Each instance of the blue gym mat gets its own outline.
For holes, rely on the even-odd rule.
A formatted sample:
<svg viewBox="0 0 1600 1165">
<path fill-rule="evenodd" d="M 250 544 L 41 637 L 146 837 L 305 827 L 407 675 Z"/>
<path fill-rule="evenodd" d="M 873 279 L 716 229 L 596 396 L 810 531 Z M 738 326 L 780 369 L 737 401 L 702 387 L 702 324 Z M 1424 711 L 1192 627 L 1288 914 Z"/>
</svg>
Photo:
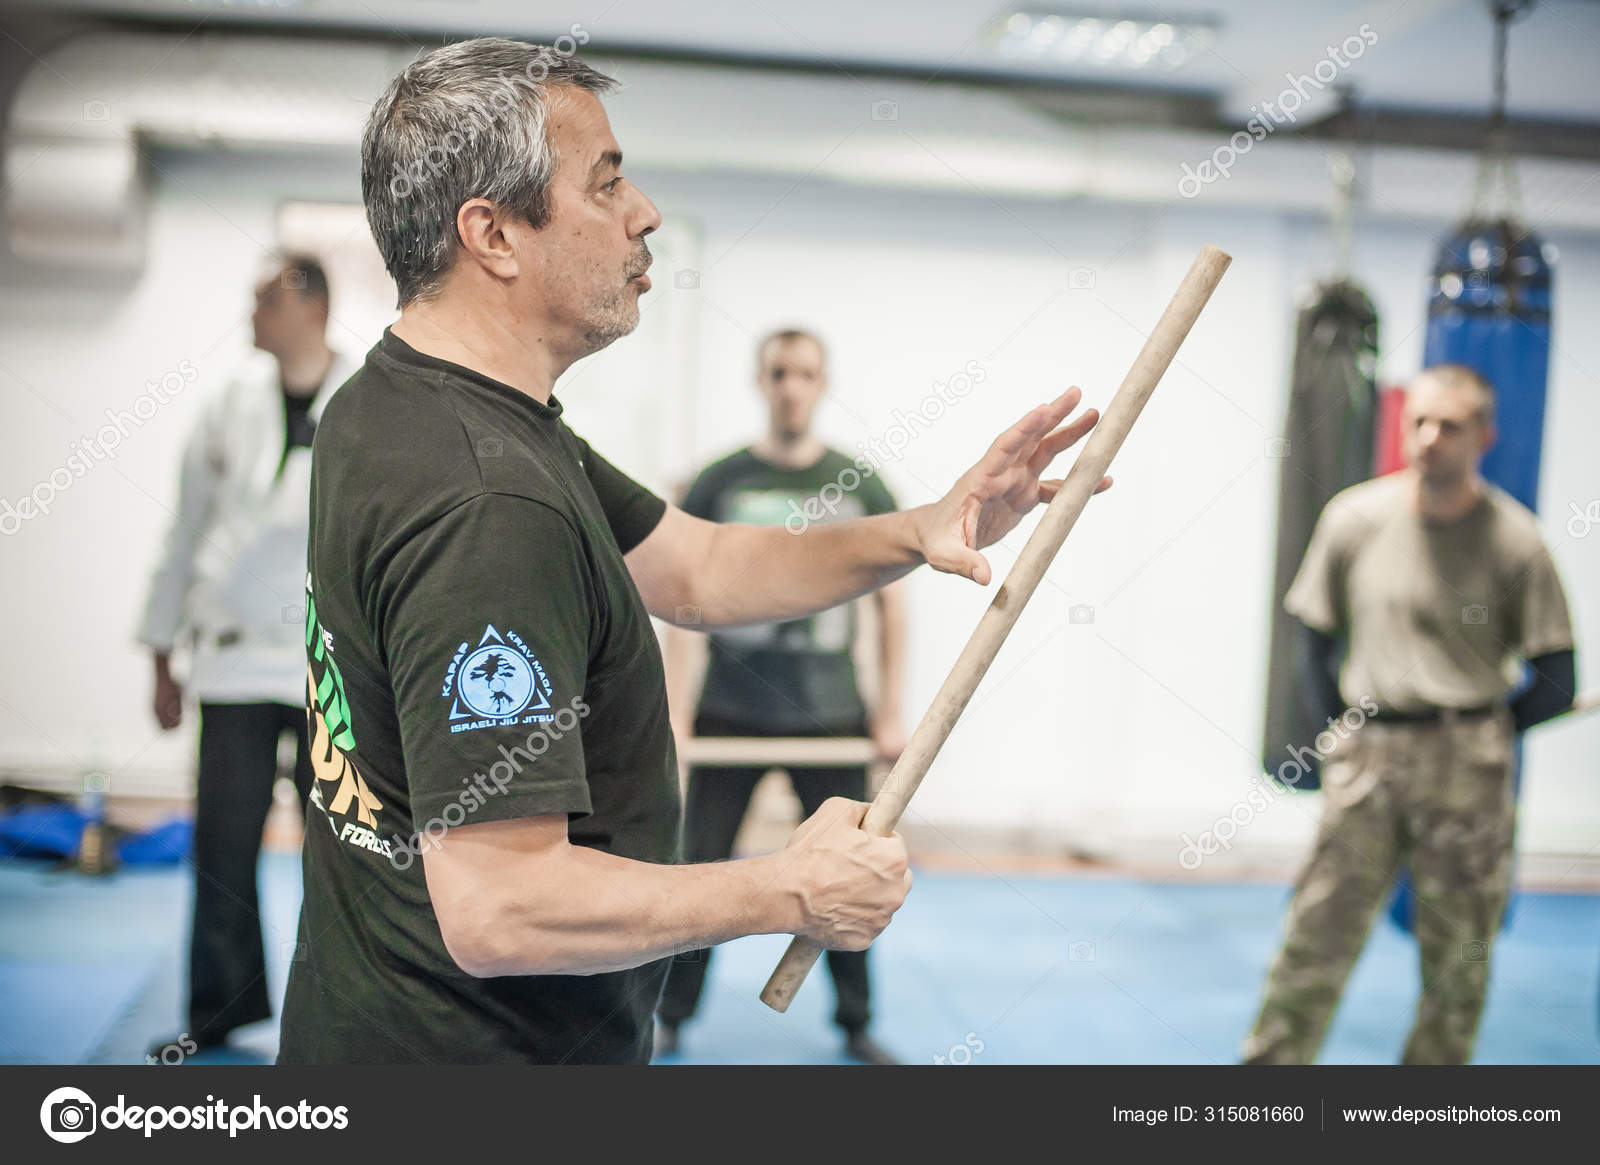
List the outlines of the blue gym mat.
<svg viewBox="0 0 1600 1165">
<path fill-rule="evenodd" d="M 1179 884 L 1007 873 L 1001 875 L 921 873 L 911 898 L 874 949 L 875 1036 L 909 1063 L 1231 1063 L 1253 1017 L 1265 968 L 1275 950 L 1287 890 L 1284 886 Z M 152 1040 L 179 1032 L 190 893 L 188 869 L 130 871 L 102 879 L 45 873 L 35 864 L 0 861 L 0 1062 L 137 1063 Z M 1600 896 L 1522 894 L 1515 927 L 1500 939 L 1477 1059 L 1487 1063 L 1600 1063 L 1594 1004 L 1600 963 Z M 834 1001 L 825 969 L 819 967 L 785 1017 L 767 1010 L 755 997 L 785 943 L 768 935 L 719 948 L 699 1017 L 683 1029 L 681 1050 L 669 1063 L 843 1063 L 838 1037 L 827 1021 Z M 1321 1057 L 1326 1063 L 1385 1063 L 1397 1060 L 1410 1024 L 1419 978 L 1412 942 L 1389 926 L 1376 925 Z M 269 854 L 262 861 L 261 882 L 271 989 L 280 998 L 298 909 L 299 861 L 294 854 Z M 238 1032 L 230 1049 L 196 1058 L 201 1062 L 271 1062 L 277 1043 L 271 1022 Z"/>
</svg>

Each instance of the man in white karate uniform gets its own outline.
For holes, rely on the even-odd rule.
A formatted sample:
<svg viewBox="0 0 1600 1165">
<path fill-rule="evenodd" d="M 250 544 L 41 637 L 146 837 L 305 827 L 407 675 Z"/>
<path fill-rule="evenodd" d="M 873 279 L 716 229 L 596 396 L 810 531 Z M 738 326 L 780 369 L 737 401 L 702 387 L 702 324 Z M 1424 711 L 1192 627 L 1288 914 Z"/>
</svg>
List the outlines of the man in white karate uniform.
<svg viewBox="0 0 1600 1165">
<path fill-rule="evenodd" d="M 194 854 L 196 878 L 186 1039 L 201 1048 L 223 1045 L 233 1029 L 271 1016 L 255 879 L 261 839 L 276 777 L 279 739 L 287 731 L 297 736 L 295 782 L 303 805 L 314 783 L 307 736 L 304 596 L 312 434 L 327 398 L 355 369 L 325 342 L 330 297 L 325 271 L 307 255 L 273 256 L 255 291 L 254 356 L 206 403 L 183 453 L 176 511 L 152 578 L 138 637 L 154 654 L 155 716 L 164 731 L 179 725 L 186 693 L 172 670 L 172 653 L 181 642 L 189 648 L 188 694 L 198 699 L 200 736 Z"/>
</svg>

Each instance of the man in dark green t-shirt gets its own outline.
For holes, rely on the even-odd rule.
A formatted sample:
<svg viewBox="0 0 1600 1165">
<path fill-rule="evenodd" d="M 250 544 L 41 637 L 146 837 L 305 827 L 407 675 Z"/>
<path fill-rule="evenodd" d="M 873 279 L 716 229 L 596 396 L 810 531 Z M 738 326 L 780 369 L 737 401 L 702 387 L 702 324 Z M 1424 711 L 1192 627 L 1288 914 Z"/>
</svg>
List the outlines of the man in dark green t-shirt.
<svg viewBox="0 0 1600 1165">
<path fill-rule="evenodd" d="M 877 590 L 879 691 L 870 718 L 858 687 L 852 651 L 856 637 L 855 604 L 847 604 L 799 619 L 711 630 L 702 691 L 693 693 L 692 657 L 703 638 L 679 629 L 669 633 L 667 660 L 669 696 L 679 746 L 692 736 L 872 736 L 883 759 L 893 761 L 904 746 L 900 698 L 904 636 L 903 583 Z M 812 513 L 830 521 L 894 512 L 896 503 L 871 462 L 827 448 L 812 430 L 812 420 L 827 386 L 826 354 L 821 340 L 810 332 L 792 329 L 772 333 L 757 344 L 756 382 L 768 409 L 768 428 L 761 440 L 710 465 L 696 477 L 681 503 L 684 512 L 709 521 L 781 526 L 797 535 L 810 525 Z M 727 859 L 764 766 L 693 765 L 688 774 L 684 826 L 685 859 L 701 863 Z M 867 952 L 835 950 L 827 956 L 837 996 L 834 1020 L 845 1032 L 847 1054 L 865 1063 L 893 1063 L 891 1056 L 866 1033 L 870 1017 Z M 674 958 L 658 1011 L 657 1051 L 676 1050 L 678 1029 L 697 1009 L 711 955 L 709 948 Z M 784 766 L 806 815 L 833 795 L 862 801 L 868 792 L 866 767 L 791 765 Z"/>
<path fill-rule="evenodd" d="M 568 429 L 552 387 L 569 366 L 636 328 L 658 211 L 621 173 L 622 155 L 598 97 L 615 83 L 564 52 L 493 37 L 454 44 L 419 56 L 376 100 L 362 142 L 362 188 L 372 234 L 397 285 L 401 315 L 325 408 L 313 448 L 306 641 L 315 780 L 304 854 L 304 904 L 283 1014 L 282 1063 L 414 1062 L 641 1063 L 649 1058 L 652 1015 L 670 956 L 754 933 L 805 934 L 829 949 L 863 950 L 887 923 L 911 884 L 903 841 L 862 832 L 863 803 L 834 797 L 803 823 L 782 853 L 736 862 L 677 865 L 679 793 L 661 658 L 650 620 L 694 611 L 702 628 L 798 618 L 884 587 L 923 563 L 986 585 L 992 572 L 981 552 L 1060 487 L 1041 472 L 1095 423 L 1092 410 L 1067 423 L 1076 389 L 1028 412 L 938 501 L 904 512 L 814 526 L 798 537 L 771 527 L 703 521 L 669 505 L 611 465 Z"/>
</svg>

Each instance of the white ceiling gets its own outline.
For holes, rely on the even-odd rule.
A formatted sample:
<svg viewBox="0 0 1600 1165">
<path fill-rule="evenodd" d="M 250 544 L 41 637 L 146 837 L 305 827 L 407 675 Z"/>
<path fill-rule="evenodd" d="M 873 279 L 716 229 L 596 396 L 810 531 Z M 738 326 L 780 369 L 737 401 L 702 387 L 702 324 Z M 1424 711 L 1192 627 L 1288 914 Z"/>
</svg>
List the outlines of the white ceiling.
<svg viewBox="0 0 1600 1165">
<path fill-rule="evenodd" d="M 1306 74 L 1335 46 L 1367 24 L 1377 41 L 1338 78 L 1353 84 L 1363 104 L 1471 113 L 1487 109 L 1492 25 L 1482 0 L 1132 0 L 1125 4 L 1070 0 L 1022 0 L 1022 8 L 1112 12 L 1169 20 L 1211 16 L 1221 25 L 1209 49 L 1175 71 L 1114 70 L 1086 63 L 1045 67 L 997 56 L 984 39 L 991 20 L 1015 9 L 989 0 L 542 0 L 54 0 L 54 9 L 156 18 L 193 29 L 241 24 L 315 26 L 410 38 L 497 33 L 549 40 L 578 23 L 590 37 L 591 51 L 654 50 L 810 64 L 853 76 L 886 67 L 929 77 L 978 72 L 1016 77 L 1189 90 L 1214 96 L 1232 119 L 1286 86 L 1285 73 Z M 1512 115 L 1600 121 L 1600 87 L 1592 83 L 1600 51 L 1600 4 L 1587 0 L 1542 0 L 1531 15 L 1512 29 L 1509 81 Z"/>
</svg>

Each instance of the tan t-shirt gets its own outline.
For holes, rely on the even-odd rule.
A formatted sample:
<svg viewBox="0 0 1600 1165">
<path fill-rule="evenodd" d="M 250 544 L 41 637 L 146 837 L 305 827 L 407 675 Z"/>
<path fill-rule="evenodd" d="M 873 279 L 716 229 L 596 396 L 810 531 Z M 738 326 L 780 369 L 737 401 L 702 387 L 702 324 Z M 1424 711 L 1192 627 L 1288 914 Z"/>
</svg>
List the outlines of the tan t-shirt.
<svg viewBox="0 0 1600 1165">
<path fill-rule="evenodd" d="M 1315 630 L 1348 637 L 1348 651 L 1340 674 L 1340 696 L 1352 707 L 1369 698 L 1387 711 L 1418 712 L 1436 708 L 1470 708 L 1502 699 L 1519 678 L 1518 661 L 1574 647 L 1567 599 L 1532 512 L 1491 484 L 1483 501 L 1468 514 L 1450 523 L 1424 519 L 1415 509 L 1408 475 L 1394 474 L 1352 486 L 1331 499 L 1319 519 L 1305 557 L 1285 600 L 1285 609 Z"/>
</svg>

